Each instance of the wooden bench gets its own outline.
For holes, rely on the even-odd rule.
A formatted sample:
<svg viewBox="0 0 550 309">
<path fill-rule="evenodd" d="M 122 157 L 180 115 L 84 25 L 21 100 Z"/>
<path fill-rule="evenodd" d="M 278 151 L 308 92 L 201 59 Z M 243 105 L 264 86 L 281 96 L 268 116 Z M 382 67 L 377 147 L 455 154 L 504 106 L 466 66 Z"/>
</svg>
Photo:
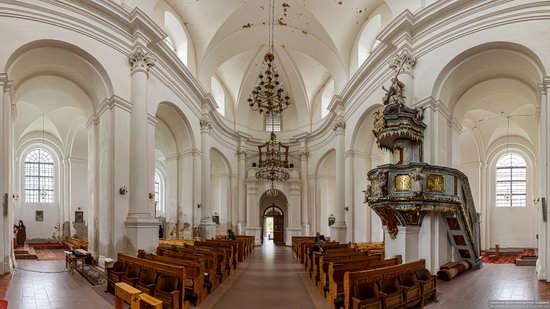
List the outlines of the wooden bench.
<svg viewBox="0 0 550 309">
<path fill-rule="evenodd" d="M 305 264 L 307 255 L 311 254 L 311 249 L 316 246 L 316 243 L 302 243 L 301 246 L 302 253 L 300 255 L 300 263 Z M 341 244 L 337 242 L 328 242 L 324 244 L 324 249 L 327 250 L 339 248 L 349 248 L 349 244 Z"/>
<path fill-rule="evenodd" d="M 170 264 L 144 259 L 123 254 L 119 253 L 117 257 L 117 261 L 122 262 L 128 264 L 133 264 L 138 266 L 142 269 L 146 268 L 154 271 L 160 274 L 173 276 L 177 278 L 181 284 L 179 286 L 179 290 L 180 297 L 175 302 L 175 308 L 180 308 L 180 306 L 184 304 L 187 306 L 185 296 L 185 284 L 187 276 L 186 275 L 186 268 L 182 266 Z M 108 271 L 108 278 L 109 276 L 109 270 Z"/>
<path fill-rule="evenodd" d="M 78 249 L 82 249 L 87 250 L 88 248 L 88 242 L 86 239 L 82 238 L 67 236 L 66 236 L 64 241 L 63 242 L 64 245 L 68 248 Z"/>
<path fill-rule="evenodd" d="M 351 260 L 347 262 L 330 262 L 327 276 L 328 280 L 327 284 L 328 286 L 328 292 L 325 297 L 331 306 L 336 307 L 336 300 L 340 297 L 344 298 L 344 276 L 346 272 L 353 271 L 360 271 L 399 265 L 402 263 L 402 257 L 398 256 L 394 258 L 385 260 L 369 260 L 371 261 L 363 260 L 364 261 Z"/>
<path fill-rule="evenodd" d="M 254 251 L 255 243 L 255 238 L 254 236 L 238 235 L 235 237 L 239 240 L 241 239 L 246 241 L 246 245 L 247 256 L 251 255 Z"/>
<path fill-rule="evenodd" d="M 238 264 L 239 259 L 238 256 L 238 250 L 239 244 L 235 242 L 213 241 L 195 241 L 194 246 L 205 247 L 218 247 L 231 248 L 231 256 L 233 257 L 232 262 L 233 269 L 236 269 Z"/>
<path fill-rule="evenodd" d="M 328 271 L 328 264 L 331 260 L 336 259 L 347 259 L 360 256 L 367 257 L 369 253 L 363 252 L 358 252 L 354 251 L 352 252 L 344 252 L 330 253 L 319 255 L 318 261 L 313 265 L 313 269 L 312 273 L 313 273 L 312 279 L 314 280 L 315 284 L 319 286 L 320 281 L 322 275 Z M 378 258 L 377 256 L 373 258 Z"/>
<path fill-rule="evenodd" d="M 196 261 L 174 257 L 160 256 L 144 253 L 146 252 L 140 249 L 138 258 L 150 261 L 179 266 L 184 266 L 186 270 L 186 276 L 184 281 L 182 281 L 187 291 L 192 293 L 187 295 L 196 297 L 196 305 L 202 302 L 206 296 L 204 289 L 204 281 L 205 261 Z"/>
<path fill-rule="evenodd" d="M 215 277 L 219 283 L 223 282 L 228 276 L 228 270 L 226 266 L 227 259 L 226 255 L 228 251 L 225 249 L 209 247 L 181 246 L 159 246 L 157 249 L 157 255 L 162 255 L 160 250 L 168 250 L 178 252 L 182 252 L 186 253 L 211 256 L 215 262 Z"/>
<path fill-rule="evenodd" d="M 323 294 L 326 288 L 328 289 L 329 268 L 331 263 L 336 263 L 334 264 L 340 265 L 352 263 L 356 263 L 376 261 L 383 261 L 382 257 L 379 255 L 374 255 L 372 256 L 365 253 L 361 253 L 356 255 L 340 256 L 329 257 L 321 260 L 319 264 L 319 281 L 316 283 L 319 289 Z"/>
<path fill-rule="evenodd" d="M 320 257 L 321 256 L 329 254 L 340 253 L 348 253 L 357 252 L 352 248 L 344 247 L 346 248 L 327 248 L 325 249 L 326 253 L 322 254 L 316 254 L 311 252 L 311 248 L 310 251 L 306 257 L 306 273 L 312 278 L 314 278 L 312 274 L 313 274 L 313 269 L 315 268 L 315 264 L 317 264 Z"/>
<path fill-rule="evenodd" d="M 413 272 L 420 269 L 425 269 L 425 260 L 421 259 L 421 260 L 404 264 L 368 270 L 358 271 L 346 271 L 344 275 L 344 304 L 346 309 L 349 309 L 353 307 L 353 302 L 352 302 L 354 286 L 356 284 L 360 281 L 363 282 L 371 282 L 376 283 L 382 279 L 391 278 L 395 278 L 406 272 Z"/>
</svg>

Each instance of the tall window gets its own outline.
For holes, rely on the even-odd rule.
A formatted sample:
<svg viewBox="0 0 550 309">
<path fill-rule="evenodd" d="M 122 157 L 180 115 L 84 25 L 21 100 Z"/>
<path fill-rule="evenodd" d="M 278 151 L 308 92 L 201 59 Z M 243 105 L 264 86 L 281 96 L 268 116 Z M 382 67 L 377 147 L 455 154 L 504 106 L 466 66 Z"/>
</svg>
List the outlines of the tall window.
<svg viewBox="0 0 550 309">
<path fill-rule="evenodd" d="M 54 164 L 52 155 L 47 151 L 43 149 L 33 149 L 27 154 L 24 165 L 25 185 L 25 202 L 30 203 L 54 203 L 54 187 L 55 183 L 54 172 Z"/>
<path fill-rule="evenodd" d="M 521 155 L 514 153 L 508 153 L 499 158 L 496 165 L 496 207 L 525 207 L 527 198 L 526 193 L 526 173 L 527 169 L 525 160 Z"/>
<path fill-rule="evenodd" d="M 282 130 L 282 116 L 279 114 L 272 114 L 268 115 L 265 115 L 264 122 L 264 126 L 266 131 L 271 131 L 278 132 Z"/>
<path fill-rule="evenodd" d="M 155 174 L 154 184 L 155 202 L 156 215 L 157 217 L 162 216 L 163 212 L 163 208 L 162 205 L 163 201 L 162 194 L 162 186 L 161 179 L 157 171 Z"/>
</svg>

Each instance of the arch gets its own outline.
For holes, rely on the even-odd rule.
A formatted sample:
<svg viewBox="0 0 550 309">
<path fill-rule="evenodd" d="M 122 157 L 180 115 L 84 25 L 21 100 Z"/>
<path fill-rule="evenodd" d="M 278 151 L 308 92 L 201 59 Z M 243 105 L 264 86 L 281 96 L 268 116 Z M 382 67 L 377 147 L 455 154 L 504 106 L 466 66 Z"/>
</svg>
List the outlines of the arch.
<svg viewBox="0 0 550 309">
<path fill-rule="evenodd" d="M 226 115 L 225 108 L 226 110 L 225 94 L 225 90 L 221 83 L 220 82 L 217 77 L 213 76 L 211 78 L 211 92 L 218 106 L 217 110 L 221 115 L 225 116 Z"/>
<path fill-rule="evenodd" d="M 357 121 L 352 134 L 351 141 L 351 148 L 354 149 L 358 148 L 358 137 L 364 129 L 363 125 L 368 124 L 370 119 L 371 127 L 374 119 L 373 114 L 376 110 L 379 110 L 383 108 L 383 105 L 379 103 L 370 106 L 364 111 Z M 371 138 L 374 139 L 374 134 L 371 134 Z M 370 141 L 367 141 L 366 144 L 370 144 Z"/>
<path fill-rule="evenodd" d="M 156 118 L 166 123 L 167 128 L 168 127 L 176 142 L 177 152 L 180 154 L 189 149 L 196 149 L 196 144 L 192 130 L 192 126 L 190 124 L 188 119 L 180 108 L 172 102 L 164 101 L 158 104 L 156 111 Z"/>
<path fill-rule="evenodd" d="M 328 115 L 329 111 L 328 110 L 329 105 L 335 93 L 335 88 L 334 81 L 335 80 L 331 79 L 326 84 L 323 90 L 322 96 L 321 99 L 321 118 L 323 118 Z"/>
<path fill-rule="evenodd" d="M 173 46 L 171 46 L 174 50 L 183 64 L 187 66 L 188 62 L 188 39 L 187 34 L 179 20 L 170 11 L 164 11 L 164 27 Z"/>
<path fill-rule="evenodd" d="M 374 43 L 378 34 L 382 29 L 382 17 L 379 13 L 373 16 L 370 16 L 360 35 L 358 44 L 357 59 L 358 66 L 360 66 L 369 56 L 373 48 Z"/>
<path fill-rule="evenodd" d="M 79 47 L 69 43 L 55 40 L 36 40 L 23 45 L 18 48 L 11 54 L 6 63 L 5 70 L 15 82 L 16 88 L 23 84 L 27 80 L 40 75 L 52 75 L 61 77 L 70 81 L 77 85 L 85 91 L 95 105 L 94 111 L 104 99 L 112 97 L 113 93 L 113 85 L 106 71 L 96 58 L 84 50 Z"/>
<path fill-rule="evenodd" d="M 525 46 L 513 43 L 500 41 L 485 43 L 469 49 L 463 52 L 450 61 L 438 75 L 432 89 L 432 96 L 443 103 L 452 114 L 456 103 L 465 92 L 473 86 L 481 82 L 498 77 L 513 77 L 524 82 L 531 87 L 535 91 L 543 76 L 545 76 L 544 67 L 536 54 Z"/>
</svg>

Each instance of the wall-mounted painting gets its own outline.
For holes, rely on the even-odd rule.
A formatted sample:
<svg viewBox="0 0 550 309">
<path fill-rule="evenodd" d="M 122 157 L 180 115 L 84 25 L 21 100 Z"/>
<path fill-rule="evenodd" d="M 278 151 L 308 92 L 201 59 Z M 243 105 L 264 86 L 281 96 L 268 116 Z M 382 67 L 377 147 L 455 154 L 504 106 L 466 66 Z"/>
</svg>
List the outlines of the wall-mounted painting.
<svg viewBox="0 0 550 309">
<path fill-rule="evenodd" d="M 35 221 L 44 221 L 44 211 L 36 211 L 35 214 Z"/>
<path fill-rule="evenodd" d="M 84 219 L 83 221 L 83 211 L 75 211 L 75 223 L 83 223 Z"/>
</svg>

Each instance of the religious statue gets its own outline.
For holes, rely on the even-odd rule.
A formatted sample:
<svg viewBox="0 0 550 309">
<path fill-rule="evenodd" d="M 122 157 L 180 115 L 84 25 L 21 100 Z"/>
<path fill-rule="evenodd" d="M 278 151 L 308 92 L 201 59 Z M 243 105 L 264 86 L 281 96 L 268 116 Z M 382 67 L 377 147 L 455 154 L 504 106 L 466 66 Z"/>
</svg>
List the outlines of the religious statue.
<svg viewBox="0 0 550 309">
<path fill-rule="evenodd" d="M 406 98 L 403 94 L 403 90 L 405 86 L 404 83 L 399 80 L 397 76 L 393 78 L 392 77 L 392 82 L 391 86 L 387 89 L 383 87 L 382 88 L 386 93 L 383 98 L 383 103 L 384 105 L 395 104 L 404 105 L 404 99 Z"/>
<path fill-rule="evenodd" d="M 411 174 L 411 178 L 412 182 L 411 185 L 412 192 L 416 195 L 421 195 L 424 190 L 424 182 L 427 176 L 422 173 L 422 168 L 418 167 Z"/>
<path fill-rule="evenodd" d="M 24 225 L 22 220 L 19 220 L 19 224 L 17 227 L 18 231 L 17 238 L 17 245 L 20 246 L 24 246 L 24 244 L 26 240 L 26 226 Z"/>
<path fill-rule="evenodd" d="M 373 132 L 374 134 L 378 134 L 385 126 L 385 121 L 383 115 L 380 111 L 376 111 L 374 114 Z"/>
<path fill-rule="evenodd" d="M 424 114 L 424 108 L 423 108 L 419 106 L 415 108 L 415 119 L 420 122 L 422 121 L 424 117 L 423 112 Z"/>
<path fill-rule="evenodd" d="M 387 182 L 387 176 L 385 172 L 383 171 L 379 171 L 375 177 L 377 178 L 376 186 L 373 193 L 373 197 L 379 198 L 383 196 Z"/>
</svg>

